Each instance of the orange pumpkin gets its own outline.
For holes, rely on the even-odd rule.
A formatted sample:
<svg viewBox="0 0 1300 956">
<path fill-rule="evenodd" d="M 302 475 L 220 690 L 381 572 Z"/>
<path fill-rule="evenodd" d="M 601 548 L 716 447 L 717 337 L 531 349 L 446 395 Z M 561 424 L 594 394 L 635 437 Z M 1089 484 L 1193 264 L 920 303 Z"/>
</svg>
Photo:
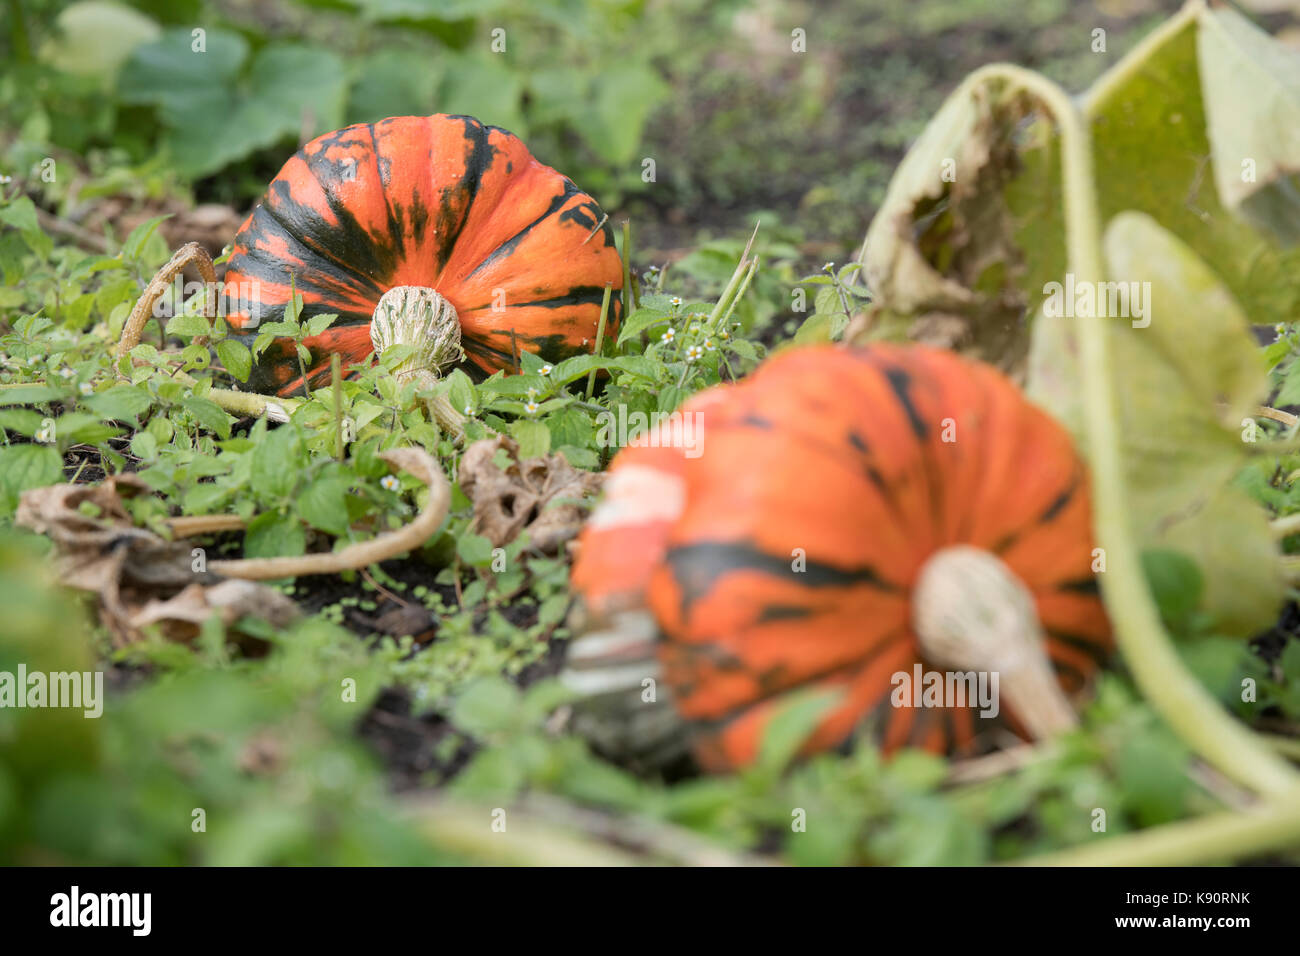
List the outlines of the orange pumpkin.
<svg viewBox="0 0 1300 956">
<path fill-rule="evenodd" d="M 304 302 L 303 317 L 336 312 L 340 318 L 324 334 L 306 339 L 308 382 L 318 384 L 330 366 L 330 353 L 341 353 L 345 366 L 365 360 L 372 350 L 370 322 L 382 295 L 401 286 L 434 290 L 459 324 L 460 342 L 469 361 L 485 372 L 514 366 L 522 349 L 552 361 L 593 349 L 605 286 L 622 289 L 621 263 L 606 216 L 592 198 L 559 173 L 537 161 L 516 136 L 466 116 L 439 115 L 398 118 L 344 128 L 312 140 L 285 164 L 236 236 L 226 278 L 225 295 L 241 305 L 228 316 L 233 325 L 246 330 L 283 317 L 292 281 Z M 293 342 L 282 338 L 265 351 L 249 384 L 260 390 L 287 394 L 302 385 Z M 619 295 L 613 294 L 609 329 L 617 327 Z"/>
<path fill-rule="evenodd" d="M 929 347 L 866 347 L 789 349 L 706 403 L 701 456 L 688 459 L 679 448 L 629 448 L 615 458 L 610 480 L 616 490 L 626 467 L 676 483 L 677 513 L 645 520 L 629 494 L 601 506 L 580 541 L 574 587 L 597 612 L 645 603 L 662 631 L 655 650 L 661 672 L 700 763 L 718 771 L 752 762 L 768 721 L 793 691 L 823 687 L 839 694 L 806 746 L 806 752 L 837 746 L 865 721 L 873 722 L 886 751 L 910 744 L 938 752 L 973 750 L 982 725 L 975 705 L 912 706 L 897 690 L 918 672 L 986 672 L 1000 674 L 1005 724 L 1023 736 L 1053 733 L 1074 720 L 1065 694 L 1081 690 L 1110 649 L 1109 625 L 1095 585 L 1087 472 L 1065 431 L 992 368 Z M 613 537 L 639 525 L 641 553 L 612 581 L 600 571 Z"/>
</svg>

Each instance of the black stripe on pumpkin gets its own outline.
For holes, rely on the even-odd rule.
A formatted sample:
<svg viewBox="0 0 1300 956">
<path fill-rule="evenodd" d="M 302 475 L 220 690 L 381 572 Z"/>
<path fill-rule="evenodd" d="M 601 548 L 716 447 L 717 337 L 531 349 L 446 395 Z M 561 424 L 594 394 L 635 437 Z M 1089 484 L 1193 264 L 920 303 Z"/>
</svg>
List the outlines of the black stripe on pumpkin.
<svg viewBox="0 0 1300 956">
<path fill-rule="evenodd" d="M 770 555 L 746 544 L 731 542 L 701 542 L 670 548 L 666 559 L 682 592 L 682 612 L 687 613 L 694 602 L 708 593 L 722 576 L 739 571 L 749 571 L 784 579 L 792 583 L 812 588 L 865 586 L 888 592 L 897 592 L 899 588 L 882 579 L 872 568 L 844 569 L 808 560 L 804 572 L 795 572 L 788 557 Z"/>
<path fill-rule="evenodd" d="M 1038 524 L 1047 524 L 1054 520 L 1066 507 L 1072 499 L 1079 485 L 1079 477 L 1077 472 L 1069 486 L 1066 487 L 1041 515 L 1038 520 Z"/>
<path fill-rule="evenodd" d="M 1046 635 L 1050 641 L 1055 641 L 1079 651 L 1100 664 L 1104 663 L 1110 656 L 1110 647 L 1103 642 L 1081 635 L 1066 632 L 1055 629 L 1046 629 Z"/>
<path fill-rule="evenodd" d="M 572 221 L 581 227 L 594 233 L 599 225 L 602 235 L 607 246 L 614 246 L 614 235 L 607 216 L 593 200 L 589 200 L 562 212 L 559 217 L 560 222 Z"/>
<path fill-rule="evenodd" d="M 1054 589 L 1089 596 L 1099 596 L 1099 584 L 1095 577 L 1091 576 L 1086 578 L 1060 582 L 1054 585 Z"/>
<path fill-rule="evenodd" d="M 1030 527 L 1018 529 L 1008 533 L 997 542 L 991 549 L 995 554 L 1002 554 L 1016 544 L 1024 534 L 1052 521 L 1067 507 L 1078 489 L 1080 484 L 1080 477 L 1077 472 L 1071 482 L 1049 505 L 1038 518 L 1034 520 Z"/>
<path fill-rule="evenodd" d="M 799 620 L 807 618 L 815 614 L 814 609 L 806 606 L 769 604 L 765 604 L 757 620 L 759 624 L 788 620 Z"/>
<path fill-rule="evenodd" d="M 604 287 L 576 286 L 564 295 L 528 301 L 506 301 L 506 309 L 527 307 L 556 308 L 578 305 L 600 305 L 603 301 Z M 618 310 L 617 297 L 611 292 L 610 317 L 616 322 L 618 318 Z M 468 313 L 490 307 L 491 301 L 463 307 Z"/>
<path fill-rule="evenodd" d="M 450 257 L 472 209 L 484 176 L 495 160 L 498 152 L 489 139 L 492 130 L 512 135 L 495 127 L 486 127 L 469 115 L 450 115 L 447 119 L 460 121 L 464 127 L 464 136 L 471 146 L 465 173 L 453 191 L 464 191 L 464 205 L 445 201 L 441 203 L 440 218 L 437 228 L 440 239 L 437 267 L 439 273 Z M 459 205 L 463 213 L 454 222 L 451 214 L 452 208 Z"/>
<path fill-rule="evenodd" d="M 495 262 L 512 254 L 519 244 L 539 225 L 543 223 L 556 213 L 571 197 L 581 192 L 572 182 L 565 177 L 561 192 L 554 197 L 544 212 L 526 226 L 495 249 L 467 275 L 466 279 L 472 278 L 477 273 Z"/>
<path fill-rule="evenodd" d="M 902 368 L 881 363 L 879 368 L 906 414 L 911 429 L 919 442 L 924 443 L 927 437 L 928 429 L 915 407 L 911 393 L 912 379 L 910 374 Z"/>
<path fill-rule="evenodd" d="M 377 300 L 384 290 L 378 281 L 351 264 L 341 261 L 327 249 L 306 242 L 297 231 L 315 213 L 288 198 L 288 184 L 280 179 L 269 186 L 268 194 L 254 212 L 243 238 L 247 250 L 232 257 L 230 271 L 270 284 L 288 284 L 290 271 L 295 271 L 298 292 L 310 292 L 340 304 L 354 298 Z M 275 237 L 284 241 L 291 255 L 302 262 L 301 266 L 289 266 L 281 256 L 267 251 Z M 265 317 L 282 315 L 283 307 L 278 305 L 264 308 Z M 359 240 L 345 230 L 349 250 Z M 317 311 L 343 311 L 334 305 Z M 317 218 L 318 227 L 325 229 L 325 224 Z M 353 221 L 353 228 L 360 231 L 360 226 Z"/>
<path fill-rule="evenodd" d="M 862 671 L 895 640 L 902 634 L 899 630 L 883 636 L 860 656 L 802 678 L 797 686 L 791 686 L 788 682 L 777 685 L 772 674 L 767 675 L 769 688 L 748 699 L 718 717 L 693 719 L 686 722 L 689 727 L 705 733 L 724 730 L 728 724 L 755 706 L 789 693 L 796 692 L 802 687 L 842 674 L 851 679 Z M 674 646 L 674 650 L 681 651 L 687 649 L 705 651 L 713 645 L 695 644 L 679 644 Z M 889 708 L 889 688 L 882 685 L 883 704 Z M 741 662 L 739 669 L 748 670 L 748 665 Z M 689 694 L 681 693 L 682 700 L 689 700 Z M 842 689 L 847 692 L 847 685 Z"/>
</svg>

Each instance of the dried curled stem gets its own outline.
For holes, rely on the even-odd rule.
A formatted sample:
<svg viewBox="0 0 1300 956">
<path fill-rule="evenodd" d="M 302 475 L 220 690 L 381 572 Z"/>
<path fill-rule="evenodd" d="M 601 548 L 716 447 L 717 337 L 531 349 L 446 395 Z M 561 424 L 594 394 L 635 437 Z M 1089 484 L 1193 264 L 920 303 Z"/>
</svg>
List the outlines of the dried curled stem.
<svg viewBox="0 0 1300 956">
<path fill-rule="evenodd" d="M 238 515 L 197 515 L 195 516 L 180 516 L 165 521 L 173 535 L 178 538 L 192 537 L 200 535 L 242 530 L 248 523 Z"/>
<path fill-rule="evenodd" d="M 137 302 L 126 322 L 116 352 L 118 358 L 126 354 L 139 343 L 144 326 L 152 313 L 155 304 L 175 278 L 188 264 L 195 264 L 204 283 L 204 317 L 212 318 L 215 312 L 215 299 L 213 292 L 217 280 L 213 262 L 206 250 L 198 242 L 190 242 L 180 247 L 171 258 L 154 276 Z M 195 339 L 195 344 L 205 344 L 205 339 L 201 337 Z"/>
<path fill-rule="evenodd" d="M 1300 417 L 1284 411 L 1267 406 L 1260 406 L 1256 412 L 1256 416 L 1277 422 L 1289 428 L 1294 427 L 1300 423 Z"/>
<path fill-rule="evenodd" d="M 419 547 L 435 533 L 445 520 L 450 505 L 450 485 L 435 460 L 425 451 L 415 448 L 399 448 L 380 453 L 380 457 L 396 469 L 406 470 L 430 488 L 428 502 L 416 519 L 401 529 L 382 534 L 369 541 L 352 545 L 340 551 L 293 557 L 208 561 L 208 570 L 225 577 L 253 580 L 267 580 L 319 574 L 332 574 L 365 567 Z"/>
</svg>

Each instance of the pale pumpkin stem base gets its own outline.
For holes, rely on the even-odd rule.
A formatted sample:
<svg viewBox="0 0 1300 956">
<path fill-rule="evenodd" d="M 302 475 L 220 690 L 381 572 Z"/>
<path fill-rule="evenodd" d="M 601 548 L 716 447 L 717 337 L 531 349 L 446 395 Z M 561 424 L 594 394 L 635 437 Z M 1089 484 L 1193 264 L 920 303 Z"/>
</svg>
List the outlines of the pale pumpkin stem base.
<svg viewBox="0 0 1300 956">
<path fill-rule="evenodd" d="M 913 622 L 923 655 L 931 665 L 956 671 L 997 674 L 999 697 L 1036 740 L 1051 737 L 1077 725 L 1077 716 L 1058 683 L 1048 658 L 1032 595 L 1006 565 L 989 551 L 960 544 L 940 550 L 924 564 L 913 594 Z"/>
<path fill-rule="evenodd" d="M 412 353 L 392 370 L 401 386 L 415 381 L 418 392 L 426 392 L 436 385 L 443 369 L 464 360 L 459 318 L 453 305 L 434 289 L 421 286 L 397 286 L 384 293 L 375 308 L 370 328 L 372 344 L 378 357 L 393 346 L 409 346 Z M 421 396 L 433 419 L 445 430 L 457 437 L 463 436 L 466 415 L 455 408 L 445 394 Z"/>
</svg>

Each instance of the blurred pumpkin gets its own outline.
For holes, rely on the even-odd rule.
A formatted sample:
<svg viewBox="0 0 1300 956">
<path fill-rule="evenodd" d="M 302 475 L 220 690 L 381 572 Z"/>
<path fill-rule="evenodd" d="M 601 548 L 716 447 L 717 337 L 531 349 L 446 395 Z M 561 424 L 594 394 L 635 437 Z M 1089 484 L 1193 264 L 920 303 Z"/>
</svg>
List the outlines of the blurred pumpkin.
<svg viewBox="0 0 1300 956">
<path fill-rule="evenodd" d="M 592 703 L 586 730 L 604 750 L 629 744 L 643 757 L 675 754 L 674 741 L 688 743 L 701 765 L 719 771 L 753 762 L 766 725 L 794 691 L 819 687 L 839 694 L 804 747 L 806 753 L 839 745 L 864 721 L 872 722 L 886 751 L 911 745 L 937 752 L 973 752 L 980 744 L 978 705 L 915 707 L 898 693 L 920 670 L 998 674 L 1005 725 L 1021 736 L 1047 736 L 1075 723 L 1067 695 L 1082 690 L 1111 647 L 1109 624 L 1094 581 L 1088 475 L 1066 432 L 993 368 L 930 347 L 874 345 L 860 348 L 815 347 L 783 351 L 741 383 L 697 395 L 682 411 L 703 416 L 702 454 L 693 459 L 649 432 L 615 457 L 603 502 L 581 537 L 572 582 L 585 607 L 587 632 L 573 643 L 566 679 Z M 656 707 L 640 696 L 648 676 L 666 687 Z M 608 730 L 612 718 L 629 722 L 621 732 Z"/>
</svg>

